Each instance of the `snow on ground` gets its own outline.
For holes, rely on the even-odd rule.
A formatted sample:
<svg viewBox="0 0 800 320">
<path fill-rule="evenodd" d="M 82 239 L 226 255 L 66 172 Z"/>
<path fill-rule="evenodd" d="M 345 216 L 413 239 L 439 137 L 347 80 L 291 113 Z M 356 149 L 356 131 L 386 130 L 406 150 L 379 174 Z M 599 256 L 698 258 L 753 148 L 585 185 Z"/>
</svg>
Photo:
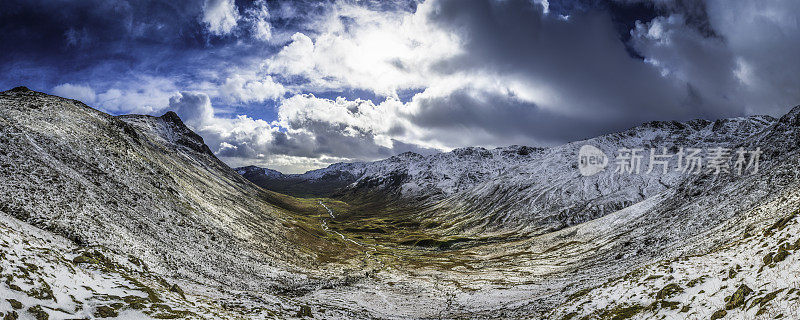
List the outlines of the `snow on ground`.
<svg viewBox="0 0 800 320">
<path fill-rule="evenodd" d="M 596 287 L 583 290 L 574 294 L 563 304 L 550 313 L 549 317 L 556 319 L 775 319 L 800 319 L 800 211 L 797 199 L 799 194 L 794 194 L 794 201 L 773 201 L 749 212 L 752 221 L 767 216 L 781 217 L 761 230 L 752 230 L 745 233 L 740 240 L 735 241 L 706 254 L 680 257 L 644 266 Z"/>
<path fill-rule="evenodd" d="M 213 295 L 199 295 L 195 284 L 186 284 L 182 286 L 153 274 L 137 258 L 119 256 L 102 247 L 86 248 L 77 246 L 68 240 L 46 231 L 41 230 L 0 212 L 0 288 L 0 319 L 79 319 L 86 318 L 147 319 L 188 318 L 193 319 L 235 319 L 234 314 L 220 306 Z M 277 316 L 268 312 L 250 313 L 250 317 L 256 319 L 273 319 Z M 192 293 L 184 292 L 184 286 L 192 287 Z"/>
</svg>

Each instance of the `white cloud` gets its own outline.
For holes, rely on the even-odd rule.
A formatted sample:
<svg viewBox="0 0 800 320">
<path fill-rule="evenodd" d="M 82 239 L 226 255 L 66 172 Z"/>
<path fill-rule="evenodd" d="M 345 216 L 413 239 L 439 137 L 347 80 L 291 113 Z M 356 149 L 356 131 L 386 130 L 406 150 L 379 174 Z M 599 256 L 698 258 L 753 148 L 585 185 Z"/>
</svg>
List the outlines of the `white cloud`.
<svg viewBox="0 0 800 320">
<path fill-rule="evenodd" d="M 238 10 L 233 0 L 205 0 L 203 8 L 202 20 L 206 25 L 210 33 L 217 35 L 224 35 L 230 33 L 237 25 L 239 18 Z"/>
<path fill-rule="evenodd" d="M 314 158 L 291 156 L 277 154 L 266 157 L 254 158 L 228 157 L 223 155 L 218 156 L 232 167 L 238 167 L 252 165 L 268 168 L 279 171 L 286 174 L 303 173 L 308 171 L 325 167 L 335 163 L 351 161 L 352 159 L 323 156 L 318 158 Z"/>
<path fill-rule="evenodd" d="M 96 106 L 104 110 L 115 114 L 120 113 L 153 114 L 159 113 L 169 105 L 169 99 L 179 91 L 177 86 L 172 80 L 165 78 L 144 76 L 140 76 L 132 79 L 123 80 L 107 85 L 111 88 L 97 93 Z"/>
<path fill-rule="evenodd" d="M 260 78 L 254 75 L 246 77 L 240 74 L 235 74 L 225 80 L 225 83 L 220 86 L 217 94 L 229 100 L 247 103 L 254 102 L 262 102 L 268 100 L 274 100 L 283 96 L 287 89 L 282 84 L 275 82 L 271 76 L 267 75 Z"/>
<path fill-rule="evenodd" d="M 126 113 L 147 114 L 155 114 L 166 108 L 169 104 L 169 99 L 178 92 L 176 84 L 169 79 L 144 76 L 132 78 L 104 85 L 110 88 L 103 91 L 84 85 L 68 83 L 60 84 L 52 89 L 53 94 L 81 101 L 92 107 L 114 114 Z"/>
<path fill-rule="evenodd" d="M 170 109 L 176 112 L 188 126 L 201 135 L 212 150 L 231 165 L 259 163 L 268 163 L 287 172 L 299 172 L 340 161 L 373 160 L 386 157 L 405 151 L 426 151 L 429 146 L 416 143 L 415 137 L 420 136 L 419 128 L 404 118 L 404 114 L 409 107 L 395 100 L 388 100 L 378 105 L 364 100 L 353 101 L 340 98 L 333 100 L 318 98 L 311 95 L 297 95 L 283 101 L 278 108 L 278 120 L 271 123 L 244 115 L 228 118 L 217 116 L 207 94 L 196 92 L 181 92 L 170 99 Z"/>
<path fill-rule="evenodd" d="M 513 144 L 543 145 L 559 143 L 622 129 L 653 119 L 714 118 L 752 113 L 779 114 L 800 99 L 800 64 L 794 63 L 800 49 L 797 18 L 800 2 L 779 0 L 766 3 L 715 0 L 678 5 L 666 0 L 656 2 L 670 13 L 635 26 L 629 43 L 623 44 L 610 14 L 603 10 L 574 11 L 567 20 L 548 13 L 549 1 L 471 1 L 431 0 L 418 4 L 416 12 L 373 10 L 356 2 L 308 5 L 317 9 L 299 29 L 280 30 L 269 24 L 271 13 L 276 20 L 293 18 L 305 13 L 284 2 L 269 12 L 264 1 L 258 0 L 240 15 L 233 0 L 206 1 L 202 18 L 210 33 L 222 35 L 240 31 L 255 39 L 239 39 L 216 53 L 232 59 L 210 67 L 197 66 L 196 75 L 205 82 L 174 84 L 174 80 L 142 77 L 92 88 L 67 83 L 54 88 L 57 93 L 92 101 L 106 110 L 154 114 L 171 105 L 205 138 L 211 148 L 232 165 L 258 163 L 295 171 L 343 160 L 369 160 L 416 148 L 445 149 L 471 145 L 494 146 Z M 211 105 L 211 101 L 230 105 L 259 103 L 270 100 L 277 102 L 277 119 L 271 123 L 244 115 L 232 117 Z M 318 98 L 332 93 L 373 99 Z M 277 52 L 249 50 L 274 45 L 286 42 Z M 631 46 L 643 59 L 631 54 Z"/>
<path fill-rule="evenodd" d="M 56 95 L 67 98 L 78 100 L 90 105 L 95 103 L 96 97 L 96 93 L 91 87 L 83 85 L 77 85 L 68 83 L 64 83 L 57 86 L 53 88 L 53 93 Z"/>
<path fill-rule="evenodd" d="M 291 38 L 291 42 L 276 55 L 267 60 L 268 72 L 305 77 L 309 82 L 303 88 L 314 90 L 339 90 L 347 88 L 365 89 L 386 97 L 397 97 L 397 90 L 423 88 L 437 78 L 431 70 L 436 62 L 459 53 L 459 38 L 454 34 L 441 31 L 426 19 L 432 7 L 427 3 L 421 3 L 415 13 L 373 11 L 357 5 L 338 3 L 329 15 L 320 19 L 313 27 L 320 32 L 312 38 L 306 34 L 296 33 Z"/>
<path fill-rule="evenodd" d="M 252 5 L 255 5 L 247 10 L 247 19 L 251 24 L 251 30 L 254 38 L 264 41 L 269 41 L 272 37 L 272 28 L 268 20 L 270 16 L 268 11 L 266 2 L 263 0 L 258 0 Z"/>
<path fill-rule="evenodd" d="M 211 104 L 210 98 L 206 94 L 197 92 L 180 92 L 169 99 L 169 108 L 178 114 L 185 123 L 199 127 L 209 124 L 214 120 L 214 111 Z"/>
</svg>

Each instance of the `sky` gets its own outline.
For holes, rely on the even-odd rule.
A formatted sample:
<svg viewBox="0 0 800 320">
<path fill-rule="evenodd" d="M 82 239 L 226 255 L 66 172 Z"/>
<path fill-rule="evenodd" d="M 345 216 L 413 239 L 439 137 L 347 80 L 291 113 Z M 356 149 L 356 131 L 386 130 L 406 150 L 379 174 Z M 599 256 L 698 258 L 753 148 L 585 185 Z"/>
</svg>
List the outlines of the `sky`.
<svg viewBox="0 0 800 320">
<path fill-rule="evenodd" d="M 408 151 L 426 154 L 470 146 L 495 147 L 513 145 L 550 146 L 622 130 L 653 120 L 713 119 L 761 114 L 779 116 L 800 102 L 800 0 L 743 1 L 739 0 L 569 0 L 280 1 L 204 0 L 182 1 L 37 0 L 0 0 L 0 90 L 22 85 L 32 89 L 78 100 L 110 114 L 162 114 L 172 109 L 202 137 L 216 155 L 231 166 L 256 165 L 294 174 L 340 162 L 377 160 Z"/>
</svg>

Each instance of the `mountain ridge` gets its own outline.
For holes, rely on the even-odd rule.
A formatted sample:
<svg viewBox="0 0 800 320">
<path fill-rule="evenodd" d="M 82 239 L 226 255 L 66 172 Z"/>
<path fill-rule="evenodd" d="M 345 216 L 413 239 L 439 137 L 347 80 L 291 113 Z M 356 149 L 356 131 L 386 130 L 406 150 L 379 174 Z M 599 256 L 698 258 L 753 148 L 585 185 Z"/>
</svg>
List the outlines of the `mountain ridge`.
<svg viewBox="0 0 800 320">
<path fill-rule="evenodd" d="M 295 187 L 302 191 L 304 181 L 316 181 L 318 194 L 300 199 L 260 188 L 247 180 L 246 172 L 266 172 L 253 168 L 236 172 L 209 152 L 204 143 L 174 115 L 154 116 L 131 115 L 115 117 L 95 110 L 79 102 L 22 89 L 0 93 L 0 230 L 7 230 L 0 237 L 0 270 L 0 293 L 24 304 L 23 310 L 0 300 L 0 313 L 18 312 L 25 318 L 43 312 L 55 318 L 100 317 L 114 312 L 137 318 L 289 318 L 307 316 L 330 319 L 524 318 L 571 317 L 607 318 L 622 311 L 633 318 L 672 317 L 710 317 L 724 296 L 733 296 L 742 283 L 755 291 L 743 300 L 754 309 L 727 308 L 731 317 L 752 318 L 761 307 L 767 314 L 792 302 L 791 286 L 780 286 L 781 275 L 800 270 L 795 251 L 797 221 L 791 215 L 800 203 L 800 132 L 796 109 L 781 118 L 756 117 L 686 123 L 656 122 L 611 134 L 549 148 L 507 147 L 495 149 L 465 148 L 426 157 L 410 153 L 368 164 L 342 164 L 305 174 Z M 620 148 L 703 147 L 761 149 L 764 154 L 758 174 L 728 175 L 643 172 L 637 175 L 614 175 L 612 166 L 591 177 L 578 174 L 576 154 L 583 144 L 590 144 L 611 155 Z M 670 275 L 687 294 L 662 294 Z M 689 282 L 704 275 L 704 293 L 689 288 Z M 89 289 L 74 286 L 76 279 L 95 279 Z M 763 266 L 755 264 L 769 254 L 783 257 Z M 778 290 L 772 302 L 762 303 L 769 293 Z M 667 260 L 675 272 L 661 267 Z M 80 295 L 72 302 L 68 294 Z"/>
<path fill-rule="evenodd" d="M 392 197 L 428 205 L 438 203 L 437 210 L 441 209 L 441 202 L 476 203 L 476 207 L 459 209 L 459 211 L 495 211 L 487 205 L 497 188 L 508 189 L 497 194 L 509 195 L 525 189 L 538 198 L 543 195 L 532 190 L 550 187 L 555 179 L 552 172 L 576 178 L 575 183 L 559 187 L 558 191 L 546 191 L 546 198 L 555 199 L 555 194 L 575 191 L 585 194 L 596 194 L 587 188 L 597 184 L 624 190 L 623 179 L 646 179 L 647 187 L 624 191 L 623 200 L 602 201 L 596 205 L 611 207 L 594 209 L 598 211 L 580 219 L 573 213 L 560 213 L 572 220 L 552 220 L 564 226 L 575 224 L 624 207 L 677 183 L 684 175 L 669 174 L 665 176 L 647 175 L 616 178 L 609 177 L 613 167 L 594 177 L 581 177 L 577 173 L 578 146 L 588 144 L 598 146 L 609 156 L 622 147 L 667 148 L 674 154 L 678 145 L 710 147 L 719 146 L 731 146 L 773 125 L 778 120 L 768 116 L 753 116 L 716 120 L 692 120 L 684 122 L 666 121 L 649 122 L 624 131 L 554 147 L 542 148 L 515 146 L 494 148 L 468 147 L 431 155 L 400 155 L 369 163 L 339 164 L 297 175 L 276 175 L 268 177 L 259 175 L 257 166 L 243 171 L 245 177 L 268 189 L 284 191 L 282 183 L 291 183 L 295 191 L 308 181 L 321 178 L 341 179 L 342 174 L 349 177 L 337 185 L 338 190 L 329 190 L 323 194 L 344 199 L 356 199 L 373 192 L 384 193 L 383 197 Z M 561 202 L 534 209 L 524 205 L 516 210 L 541 211 L 565 206 Z M 493 185 L 492 180 L 499 184 L 513 184 L 513 187 Z M 532 201 L 527 199 L 520 199 L 512 202 L 520 203 Z M 559 226 L 550 225 L 545 231 Z M 584 206 L 593 206 L 590 201 Z M 642 163 L 646 166 L 647 158 Z"/>
</svg>

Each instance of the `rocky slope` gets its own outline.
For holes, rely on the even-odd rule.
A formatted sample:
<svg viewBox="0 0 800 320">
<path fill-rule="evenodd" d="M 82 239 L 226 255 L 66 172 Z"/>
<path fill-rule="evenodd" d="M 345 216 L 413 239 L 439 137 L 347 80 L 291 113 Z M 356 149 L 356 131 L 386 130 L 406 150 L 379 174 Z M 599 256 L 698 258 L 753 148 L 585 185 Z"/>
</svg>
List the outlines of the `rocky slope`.
<svg viewBox="0 0 800 320">
<path fill-rule="evenodd" d="M 463 243 L 454 247 L 437 246 L 450 253 L 425 255 L 425 259 L 437 261 L 457 272 L 437 272 L 437 280 L 457 282 L 463 291 L 454 293 L 450 310 L 463 316 L 491 318 L 494 310 L 503 309 L 508 317 L 568 316 L 570 312 L 552 313 L 547 306 L 562 304 L 566 298 L 625 275 L 629 270 L 665 259 L 672 260 L 690 256 L 704 256 L 723 247 L 734 246 L 743 251 L 749 244 L 737 242 L 743 233 L 765 227 L 798 207 L 785 199 L 796 196 L 799 178 L 798 130 L 800 107 L 780 119 L 761 116 L 714 121 L 654 122 L 622 132 L 556 147 L 523 152 L 517 147 L 489 150 L 469 148 L 427 157 L 406 154 L 366 165 L 361 176 L 339 192 L 343 200 L 359 194 L 378 193 L 407 200 L 418 205 L 417 221 L 433 221 L 430 233 L 440 235 L 433 243 L 458 239 Z M 612 155 L 620 148 L 667 148 L 674 153 L 677 147 L 710 149 L 718 147 L 763 151 L 758 174 L 690 174 L 674 171 L 619 175 L 610 170 L 588 177 L 581 176 L 576 167 L 578 148 L 589 143 Z M 576 312 L 592 318 L 610 318 L 605 305 L 594 305 Z M 711 305 L 695 306 L 694 315 L 716 312 Z M 700 259 L 694 268 L 713 270 L 719 266 L 713 259 L 705 266 Z M 427 272 L 435 272 L 438 264 L 419 261 Z M 494 309 L 474 301 L 493 301 Z M 792 296 L 787 296 L 781 303 L 791 303 Z M 730 312 L 740 318 L 749 316 Z"/>
<path fill-rule="evenodd" d="M 703 148 L 707 150 L 717 147 L 735 148 L 740 142 L 772 125 L 777 120 L 766 115 L 713 121 L 695 120 L 683 123 L 675 122 L 653 122 L 622 132 L 550 148 L 534 148 L 522 146 L 512 146 L 490 150 L 474 147 L 457 149 L 449 152 L 425 156 L 412 153 L 405 153 L 385 160 L 368 163 L 337 164 L 300 175 L 283 175 L 273 170 L 251 167 L 237 169 L 244 177 L 265 188 L 279 190 L 301 196 L 304 188 L 320 191 L 320 179 L 337 180 L 338 184 L 329 184 L 327 194 L 348 199 L 356 199 L 378 192 L 385 198 L 399 198 L 424 206 L 435 205 L 433 216 L 462 220 L 457 228 L 482 232 L 489 230 L 526 228 L 539 232 L 558 229 L 590 220 L 618 210 L 681 184 L 690 174 L 674 170 L 677 160 L 673 159 L 667 173 L 663 175 L 661 166 L 654 166 L 653 172 L 647 173 L 650 148 L 655 148 L 659 154 L 666 147 L 669 154 L 675 154 L 681 148 Z M 580 147 L 588 144 L 603 150 L 611 162 L 604 172 L 590 177 L 582 177 L 577 169 L 578 151 Z M 644 148 L 640 174 L 623 175 L 615 173 L 613 158 L 621 148 Z"/>
<path fill-rule="evenodd" d="M 65 319 L 102 317 L 218 319 L 308 318 L 333 319 L 552 319 L 697 318 L 760 318 L 797 315 L 797 262 L 796 211 L 800 206 L 800 107 L 779 119 L 755 117 L 714 121 L 654 122 L 619 133 L 550 148 L 509 147 L 496 149 L 466 148 L 425 157 L 409 153 L 372 163 L 340 164 L 301 175 L 286 175 L 253 167 L 230 169 L 172 112 L 159 117 L 134 115 L 113 117 L 74 101 L 19 88 L 0 93 L 0 295 L 0 312 L 4 317 Z M 619 175 L 610 167 L 595 176 L 580 176 L 576 167 L 578 148 L 591 143 L 612 157 L 619 148 L 727 147 L 763 150 L 759 174 L 738 175 L 690 174 L 674 171 Z M 259 188 L 247 180 L 261 177 L 283 191 L 307 197 L 297 198 Z"/>
<path fill-rule="evenodd" d="M 186 295 L 226 297 L 228 302 L 215 304 L 236 308 L 239 295 L 251 296 L 247 309 L 254 314 L 283 311 L 293 314 L 300 307 L 277 295 L 289 295 L 298 288 L 319 282 L 311 279 L 324 272 L 320 265 L 320 251 L 333 244 L 319 243 L 321 231 L 310 226 L 300 217 L 277 206 L 279 197 L 248 182 L 214 156 L 200 137 L 187 128 L 175 114 L 170 112 L 161 117 L 131 115 L 114 117 L 88 107 L 82 103 L 20 88 L 0 93 L 0 212 L 9 219 L 16 219 L 69 241 L 70 246 L 60 239 L 60 247 L 49 248 L 52 253 L 40 257 L 54 262 L 58 268 L 71 270 L 72 253 L 61 253 L 98 247 L 103 256 L 122 264 L 128 256 L 135 257 L 155 275 L 181 283 L 188 288 Z M 0 289 L 3 297 L 20 295 L 8 283 Z M 25 243 L 27 238 L 16 236 L 13 241 Z M 51 282 L 50 287 L 56 288 L 65 284 Z M 11 268 L 25 260 L 12 260 Z M 66 277 L 82 277 L 80 272 Z M 71 280 L 56 278 L 56 282 Z"/>
</svg>

